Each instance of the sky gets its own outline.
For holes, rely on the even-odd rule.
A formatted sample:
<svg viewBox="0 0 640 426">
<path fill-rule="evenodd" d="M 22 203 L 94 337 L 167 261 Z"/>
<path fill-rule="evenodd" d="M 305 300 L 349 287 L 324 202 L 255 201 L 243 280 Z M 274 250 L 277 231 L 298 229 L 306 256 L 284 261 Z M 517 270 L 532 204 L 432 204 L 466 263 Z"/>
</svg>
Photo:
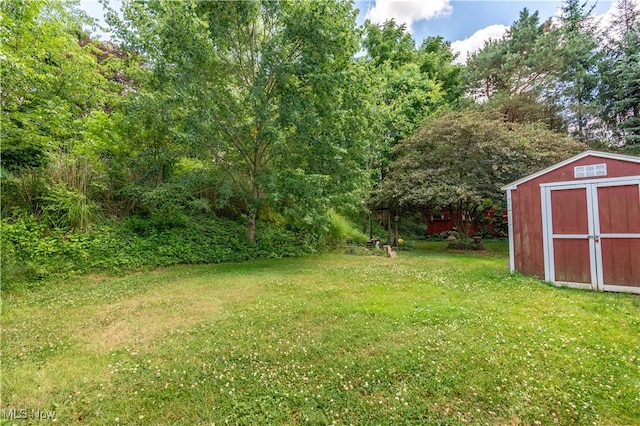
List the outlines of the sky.
<svg viewBox="0 0 640 426">
<path fill-rule="evenodd" d="M 452 43 L 452 49 L 459 54 L 459 62 L 464 62 L 468 54 L 481 48 L 486 40 L 501 38 L 511 24 L 518 19 L 520 11 L 527 7 L 531 13 L 538 11 L 541 23 L 556 15 L 561 7 L 562 1 L 549 0 L 537 1 L 515 0 L 490 1 L 480 0 L 368 0 L 355 2 L 359 11 L 358 22 L 363 22 L 367 19 L 375 23 L 382 23 L 389 19 L 395 19 L 396 22 L 405 24 L 419 47 L 423 39 L 432 36 L 441 36 Z M 592 14 L 605 23 L 616 2 L 611 0 L 601 0 L 597 2 L 589 1 L 590 6 L 596 4 Z"/>
<path fill-rule="evenodd" d="M 525 7 L 532 12 L 538 11 L 541 23 L 558 13 L 563 1 L 549 0 L 536 1 L 518 0 L 487 1 L 483 0 L 355 0 L 355 8 L 359 10 L 357 22 L 361 25 L 367 19 L 375 23 L 382 23 L 389 19 L 394 19 L 398 23 L 404 23 L 418 45 L 428 36 L 441 36 L 446 40 L 452 42 L 452 49 L 459 54 L 459 62 L 463 62 L 469 53 L 481 48 L 488 39 L 498 39 L 503 36 L 509 26 L 518 19 L 519 13 Z M 590 1 L 595 7 L 593 14 L 606 25 L 607 17 L 615 6 L 616 0 L 599 0 L 598 2 Z M 81 7 L 92 17 L 102 19 L 102 7 L 97 0 L 81 0 Z M 109 0 L 113 3 L 118 3 L 118 0 Z"/>
</svg>

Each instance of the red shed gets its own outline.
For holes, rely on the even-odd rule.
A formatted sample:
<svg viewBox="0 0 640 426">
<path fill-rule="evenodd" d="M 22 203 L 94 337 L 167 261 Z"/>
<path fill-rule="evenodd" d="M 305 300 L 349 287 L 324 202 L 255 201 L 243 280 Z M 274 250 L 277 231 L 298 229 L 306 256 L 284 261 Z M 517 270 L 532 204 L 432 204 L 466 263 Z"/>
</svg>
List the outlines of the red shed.
<svg viewBox="0 0 640 426">
<path fill-rule="evenodd" d="M 592 151 L 586 151 L 560 163 L 505 186 L 507 193 L 510 259 L 510 269 L 528 275 L 533 275 L 555 284 L 601 291 L 616 291 L 640 293 L 640 157 Z"/>
</svg>

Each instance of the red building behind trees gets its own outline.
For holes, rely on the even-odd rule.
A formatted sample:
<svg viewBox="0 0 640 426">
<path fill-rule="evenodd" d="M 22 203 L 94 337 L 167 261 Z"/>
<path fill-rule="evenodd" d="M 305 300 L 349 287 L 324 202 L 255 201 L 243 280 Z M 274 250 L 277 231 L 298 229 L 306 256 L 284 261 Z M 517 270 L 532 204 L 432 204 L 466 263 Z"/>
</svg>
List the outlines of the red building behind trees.
<svg viewBox="0 0 640 426">
<path fill-rule="evenodd" d="M 482 216 L 480 219 L 476 218 L 471 218 L 465 219 L 472 222 L 470 229 L 469 236 L 473 236 L 478 235 L 484 238 L 496 238 L 507 237 L 507 209 L 490 209 L 482 212 Z M 440 212 L 428 212 L 426 218 L 427 234 L 431 236 L 439 235 L 456 231 L 455 223 L 449 211 L 442 211 Z"/>
</svg>

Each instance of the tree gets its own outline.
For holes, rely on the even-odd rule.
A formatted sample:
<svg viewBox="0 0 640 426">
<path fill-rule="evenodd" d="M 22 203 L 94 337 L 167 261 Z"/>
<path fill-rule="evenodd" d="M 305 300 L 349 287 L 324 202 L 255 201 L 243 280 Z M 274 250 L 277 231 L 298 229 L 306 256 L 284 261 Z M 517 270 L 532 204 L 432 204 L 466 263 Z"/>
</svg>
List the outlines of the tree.
<svg viewBox="0 0 640 426">
<path fill-rule="evenodd" d="M 619 127 L 623 132 L 625 139 L 625 150 L 631 153 L 640 154 L 640 31 L 631 32 L 625 36 L 625 43 L 626 47 L 623 58 L 616 66 L 614 70 L 620 80 L 620 88 L 617 94 L 614 109 L 621 118 Z"/>
<path fill-rule="evenodd" d="M 563 65 L 563 59 L 557 34 L 553 29 L 550 20 L 540 24 L 538 12 L 531 13 L 525 7 L 520 13 L 519 19 L 515 21 L 502 39 L 489 42 L 469 59 L 464 74 L 465 85 L 472 98 L 479 102 L 488 102 L 501 110 L 506 120 L 513 122 L 546 122 L 549 127 L 556 130 L 563 130 L 564 124 L 558 113 L 553 96 L 554 88 Z"/>
<path fill-rule="evenodd" d="M 368 59 L 373 63 L 375 67 L 379 67 L 386 63 L 393 68 L 398 68 L 413 61 L 415 56 L 415 44 L 413 39 L 408 32 L 405 24 L 396 24 L 395 20 L 392 19 L 385 22 L 381 25 L 372 24 L 369 20 L 365 24 L 365 35 L 363 43 L 366 50 Z"/>
<path fill-rule="evenodd" d="M 100 107 L 105 80 L 97 70 L 95 57 L 91 53 L 92 46 L 79 44 L 86 36 L 82 29 L 82 25 L 90 22 L 70 1 L 52 2 L 41 0 L 28 1 L 6 0 L 0 10 L 2 42 L 0 46 L 3 58 L 3 65 L 0 70 L 1 89 L 0 97 L 2 136 L 2 166 L 5 170 L 16 171 L 28 168 L 37 168 L 47 163 L 50 154 L 58 149 L 68 150 L 78 141 L 82 139 L 83 120 L 91 111 Z"/>
<path fill-rule="evenodd" d="M 122 21 L 112 12 L 108 18 L 128 47 L 143 52 L 153 73 L 144 95 L 158 106 L 170 106 L 168 113 L 161 116 L 166 128 L 161 146 L 171 143 L 188 146 L 200 156 L 207 157 L 228 174 L 233 182 L 235 197 L 242 201 L 249 239 L 254 241 L 257 215 L 272 198 L 280 200 L 278 182 L 299 176 L 299 185 L 310 186 L 313 176 L 328 176 L 330 190 L 340 192 L 349 187 L 358 173 L 347 173 L 363 150 L 359 145 L 357 94 L 350 88 L 356 77 L 352 61 L 358 45 L 355 29 L 355 15 L 350 1 L 274 2 L 253 0 L 241 2 L 124 2 Z"/>
<path fill-rule="evenodd" d="M 454 64 L 457 55 L 451 49 L 451 43 L 444 40 L 441 36 L 429 37 L 424 40 L 417 54 L 417 60 L 420 65 L 420 71 L 430 79 L 439 83 L 441 88 L 444 93 L 445 101 L 452 107 L 456 105 L 463 95 L 463 88 L 461 78 L 463 66 Z"/>
<path fill-rule="evenodd" d="M 463 237 L 467 236 L 472 218 L 481 211 L 483 205 L 503 199 L 502 186 L 567 158 L 583 149 L 584 145 L 574 141 L 569 137 L 552 132 L 539 124 L 535 125 L 505 122 L 500 112 L 493 110 L 478 111 L 448 112 L 428 118 L 415 134 L 398 144 L 394 150 L 395 159 L 391 165 L 390 173 L 373 195 L 372 199 L 374 203 L 398 209 L 420 208 L 430 210 L 447 210 L 451 212 L 457 228 Z"/>
<path fill-rule="evenodd" d="M 599 90 L 600 117 L 607 124 L 611 134 L 612 144 L 632 153 L 640 154 L 640 47 L 640 11 L 636 7 L 636 2 L 629 0 L 621 0 L 618 5 L 616 15 L 607 38 L 607 42 L 605 46 L 605 58 L 600 62 L 601 76 Z"/>
<path fill-rule="evenodd" d="M 2 217 L 30 214 L 52 227 L 88 228 L 98 209 L 93 199 L 104 185 L 101 165 L 91 153 L 96 145 L 110 138 L 101 131 L 96 131 L 99 124 L 111 121 L 111 111 L 122 94 L 124 82 L 115 77 L 121 58 L 106 58 L 106 45 L 93 42 L 82 26 L 92 23 L 90 19 L 77 8 L 77 2 L 33 0 L 28 2 L 9 0 L 3 3 L 0 12 L 1 50 L 3 65 L 0 71 L 1 88 L 0 97 L 0 124 L 2 128 Z"/>
<path fill-rule="evenodd" d="M 596 108 L 597 86 L 599 78 L 598 67 L 602 55 L 596 35 L 596 27 L 590 16 L 595 6 L 588 7 L 586 2 L 580 5 L 580 0 L 566 0 L 563 4 L 558 29 L 560 46 L 563 57 L 563 65 L 558 80 L 559 89 L 558 98 L 563 107 L 565 118 L 571 131 L 575 138 L 589 145 L 599 138 L 594 128 L 598 126 Z"/>
<path fill-rule="evenodd" d="M 413 40 L 404 25 L 397 25 L 394 20 L 390 20 L 379 26 L 369 22 L 365 24 L 365 36 L 363 43 L 367 52 L 366 59 L 372 79 L 371 89 L 374 93 L 371 108 L 371 114 L 376 120 L 375 126 L 377 134 L 374 138 L 369 165 L 374 175 L 374 181 L 380 181 L 386 175 L 390 159 L 390 150 L 401 140 L 411 135 L 425 118 L 441 109 L 448 108 L 455 104 L 462 94 L 459 75 L 461 67 L 452 64 L 455 57 L 450 48 L 450 44 L 438 37 L 426 39 L 419 50 L 415 49 Z"/>
</svg>

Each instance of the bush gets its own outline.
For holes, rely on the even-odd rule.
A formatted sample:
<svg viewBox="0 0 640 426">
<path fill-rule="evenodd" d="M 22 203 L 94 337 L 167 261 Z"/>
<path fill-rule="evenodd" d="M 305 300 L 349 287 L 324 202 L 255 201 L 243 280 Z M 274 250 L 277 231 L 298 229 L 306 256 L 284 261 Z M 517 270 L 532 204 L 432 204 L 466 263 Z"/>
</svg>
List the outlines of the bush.
<svg viewBox="0 0 640 426">
<path fill-rule="evenodd" d="M 368 249 L 364 247 L 354 246 L 350 246 L 345 249 L 344 253 L 349 255 L 364 256 L 375 256 L 386 257 L 386 253 L 382 250 L 378 249 L 374 250 Z"/>
<path fill-rule="evenodd" d="M 87 199 L 86 196 L 74 189 L 67 189 L 64 183 L 58 183 L 49 187 L 48 194 L 42 197 L 44 203 L 42 219 L 50 224 L 50 226 L 58 228 L 71 228 L 87 230 L 94 221 L 97 215 L 98 206 L 93 202 Z"/>
<path fill-rule="evenodd" d="M 454 240 L 449 242 L 448 247 L 449 249 L 464 250 L 483 250 L 484 248 L 481 242 L 478 244 L 472 239 L 460 239 Z"/>
<path fill-rule="evenodd" d="M 444 231 L 440 233 L 439 236 L 442 240 L 447 240 L 450 236 L 454 236 L 457 240 L 458 239 L 460 238 L 460 234 L 456 231 Z"/>
<path fill-rule="evenodd" d="M 428 237 L 426 224 L 422 212 L 408 212 L 402 215 L 401 215 L 399 227 L 401 234 L 412 240 L 426 239 Z"/>
<path fill-rule="evenodd" d="M 105 222 L 92 228 L 90 232 L 53 230 L 33 220 L 21 220 L 11 223 L 5 219 L 1 221 L 2 249 L 2 283 L 4 289 L 26 285 L 30 286 L 47 280 L 64 278 L 82 273 L 95 272 L 117 273 L 147 266 L 165 266 L 179 264 L 236 262 L 261 258 L 274 258 L 300 256 L 315 251 L 318 247 L 295 234 L 275 225 L 262 222 L 258 224 L 256 243 L 247 241 L 245 224 L 231 220 L 204 216 L 197 218 L 184 216 L 180 226 L 166 227 L 158 226 L 153 220 L 135 219 L 133 226 L 129 221 L 119 222 Z"/>
</svg>

